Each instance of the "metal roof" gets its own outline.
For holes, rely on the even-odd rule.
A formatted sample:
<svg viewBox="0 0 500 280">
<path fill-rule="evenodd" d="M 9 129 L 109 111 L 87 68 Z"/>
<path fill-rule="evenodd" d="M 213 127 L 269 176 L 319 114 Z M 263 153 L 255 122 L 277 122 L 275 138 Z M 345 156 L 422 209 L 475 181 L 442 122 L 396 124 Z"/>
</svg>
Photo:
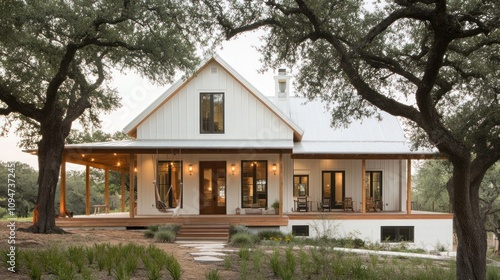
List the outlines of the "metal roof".
<svg viewBox="0 0 500 280">
<path fill-rule="evenodd" d="M 244 150 L 267 149 L 287 149 L 291 150 L 293 147 L 293 140 L 248 140 L 242 139 L 244 140 L 128 140 L 120 141 L 100 142 L 77 144 L 71 144 L 65 145 L 65 150 L 82 150 L 80 151 L 89 150 L 124 150 L 122 151 L 133 150 L 140 152 L 140 150 L 169 149 L 233 149 Z"/>
<path fill-rule="evenodd" d="M 325 104 L 317 100 L 309 101 L 304 98 L 290 97 L 290 116 L 292 120 L 305 130 L 301 141 L 295 143 L 293 154 L 314 155 L 392 155 L 396 156 L 407 155 L 435 155 L 436 151 L 425 150 L 413 151 L 410 144 L 405 138 L 403 130 L 399 121 L 396 117 L 384 112 L 380 112 L 381 116 L 380 120 L 374 117 L 354 121 L 346 127 L 342 126 L 338 127 L 332 127 L 332 114 L 326 109 Z"/>
</svg>

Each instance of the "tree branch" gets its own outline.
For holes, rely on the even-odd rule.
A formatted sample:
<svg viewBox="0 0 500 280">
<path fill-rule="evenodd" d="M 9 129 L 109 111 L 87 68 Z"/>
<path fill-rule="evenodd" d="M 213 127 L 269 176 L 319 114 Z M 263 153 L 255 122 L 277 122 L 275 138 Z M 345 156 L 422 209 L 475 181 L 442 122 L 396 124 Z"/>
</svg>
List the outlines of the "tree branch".
<svg viewBox="0 0 500 280">
<path fill-rule="evenodd" d="M 0 112 L 1 115 L 7 115 L 13 112 L 17 112 L 35 120 L 40 121 L 44 117 L 40 109 L 36 108 L 33 104 L 29 103 L 20 102 L 6 86 L 2 83 L 0 83 L 0 98 L 7 106 L 7 108 L 2 108 Z"/>
</svg>

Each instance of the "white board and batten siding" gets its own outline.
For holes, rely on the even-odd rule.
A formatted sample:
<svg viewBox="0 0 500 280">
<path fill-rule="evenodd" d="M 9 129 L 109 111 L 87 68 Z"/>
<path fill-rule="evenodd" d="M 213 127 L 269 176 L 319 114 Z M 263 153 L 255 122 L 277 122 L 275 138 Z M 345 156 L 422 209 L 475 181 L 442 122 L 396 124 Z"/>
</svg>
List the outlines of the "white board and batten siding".
<svg viewBox="0 0 500 280">
<path fill-rule="evenodd" d="M 360 211 L 361 207 L 360 203 L 362 194 L 362 160 L 324 160 L 302 159 L 294 159 L 294 175 L 309 175 L 309 194 L 313 201 L 320 201 L 322 196 L 322 171 L 341 171 L 345 172 L 345 197 L 352 197 L 355 203 L 354 208 L 355 211 Z M 382 171 L 382 180 L 384 211 L 406 211 L 405 207 L 406 203 L 406 160 L 366 160 L 366 171 Z M 293 192 L 287 192 L 285 199 L 293 199 Z"/>
<path fill-rule="evenodd" d="M 232 140 L 236 139 L 259 140 L 288 140 L 293 138 L 293 130 L 254 95 L 216 62 L 211 62 L 194 77 L 176 91 L 159 107 L 150 114 L 137 128 L 137 139 L 177 140 L 181 139 L 200 140 L 206 139 L 215 140 Z M 225 125 L 223 134 L 200 134 L 200 93 L 216 93 L 220 92 L 224 94 Z"/>
<path fill-rule="evenodd" d="M 267 160 L 268 164 L 279 163 L 279 156 L 275 154 L 261 154 L 256 156 L 255 154 L 188 154 L 182 155 L 162 154 L 154 155 L 148 154 L 138 155 L 137 197 L 138 215 L 165 215 L 156 209 L 155 202 L 155 191 L 153 183 L 155 179 L 155 171 L 154 167 L 158 161 L 176 161 L 181 160 L 183 164 L 183 192 L 181 214 L 192 214 L 196 215 L 200 213 L 199 204 L 200 195 L 199 190 L 199 171 L 198 169 L 200 161 L 226 161 L 226 214 L 235 214 L 236 208 L 241 206 L 241 168 L 240 164 L 241 160 L 253 159 L 260 160 Z M 279 199 L 279 173 L 274 173 L 269 167 L 268 172 L 268 207 L 270 207 L 271 203 Z M 193 171 L 191 175 L 187 172 L 189 164 L 193 164 Z M 230 170 L 231 164 L 236 164 L 236 169 L 233 175 Z"/>
</svg>

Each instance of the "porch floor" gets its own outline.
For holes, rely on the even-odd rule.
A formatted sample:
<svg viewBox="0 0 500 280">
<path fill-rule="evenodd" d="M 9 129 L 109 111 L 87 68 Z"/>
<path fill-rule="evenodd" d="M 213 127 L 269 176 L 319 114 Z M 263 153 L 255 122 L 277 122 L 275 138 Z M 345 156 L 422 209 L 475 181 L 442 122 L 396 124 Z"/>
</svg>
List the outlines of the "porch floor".
<svg viewBox="0 0 500 280">
<path fill-rule="evenodd" d="M 361 213 L 362 212 L 347 212 L 335 210 L 330 212 L 285 212 L 282 216 L 276 215 L 237 215 L 233 214 L 223 215 L 205 215 L 183 214 L 174 217 L 170 214 L 146 215 L 137 215 L 133 218 L 130 217 L 128 212 L 115 212 L 107 214 L 89 215 L 78 215 L 71 218 L 56 218 L 56 225 L 63 228 L 82 227 L 146 227 L 152 225 L 166 224 L 170 223 L 179 224 L 204 223 L 227 223 L 231 225 L 264 226 L 287 226 L 289 220 L 312 220 L 316 219 L 363 220 L 392 219 L 452 219 L 454 215 L 447 213 L 442 213 L 418 211 L 412 211 L 411 215 L 404 212 L 389 212 L 391 211 Z"/>
</svg>

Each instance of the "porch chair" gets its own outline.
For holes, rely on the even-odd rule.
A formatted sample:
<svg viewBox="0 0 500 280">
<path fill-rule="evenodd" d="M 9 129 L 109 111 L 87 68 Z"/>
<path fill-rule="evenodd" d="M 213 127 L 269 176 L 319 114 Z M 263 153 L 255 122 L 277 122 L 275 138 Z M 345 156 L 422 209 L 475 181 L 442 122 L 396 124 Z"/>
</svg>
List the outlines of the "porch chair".
<svg viewBox="0 0 500 280">
<path fill-rule="evenodd" d="M 353 208 L 353 204 L 352 197 L 345 197 L 343 201 L 343 210 L 346 211 L 350 210 L 354 212 Z"/>
<path fill-rule="evenodd" d="M 297 211 L 300 212 L 302 210 L 308 211 L 307 202 L 307 197 L 305 196 L 299 196 L 297 202 Z"/>
<path fill-rule="evenodd" d="M 331 211 L 331 207 L 330 198 L 323 198 L 322 201 L 318 202 L 318 209 L 323 212 L 327 209 L 329 210 L 327 211 Z"/>
<path fill-rule="evenodd" d="M 374 211 L 376 212 L 377 210 L 375 201 L 374 201 L 373 197 L 369 197 L 368 199 L 367 197 L 366 206 L 366 211 Z"/>
</svg>

